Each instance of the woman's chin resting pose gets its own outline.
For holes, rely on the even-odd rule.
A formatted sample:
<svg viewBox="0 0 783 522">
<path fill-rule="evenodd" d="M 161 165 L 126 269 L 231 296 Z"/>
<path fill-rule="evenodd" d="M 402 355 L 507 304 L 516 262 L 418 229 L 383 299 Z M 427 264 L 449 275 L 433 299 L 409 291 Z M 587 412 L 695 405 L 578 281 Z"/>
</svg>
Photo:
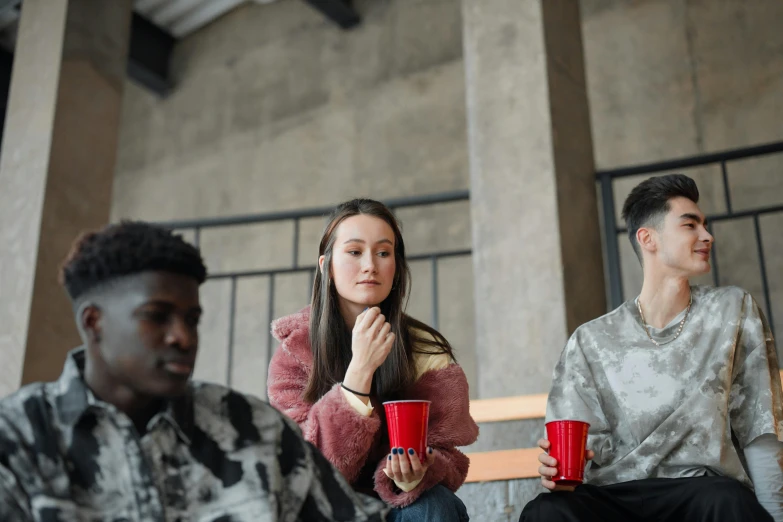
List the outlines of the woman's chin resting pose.
<svg viewBox="0 0 783 522">
<path fill-rule="evenodd" d="M 470 444 L 477 439 L 478 427 L 470 416 L 468 386 L 465 374 L 455 360 L 450 344 L 439 332 L 404 313 L 410 286 L 410 274 L 399 224 L 388 208 L 374 200 L 358 199 L 341 204 L 334 210 L 321 240 L 311 305 L 297 313 L 274 321 L 273 333 L 281 342 L 269 367 L 268 392 L 271 403 L 298 423 L 306 437 L 342 472 L 356 490 L 377 496 L 393 507 L 390 522 L 451 520 L 464 522 L 469 519 L 463 504 L 454 493 L 465 480 L 470 460 L 456 448 Z M 431 400 L 427 455 L 418 455 L 414 448 L 391 448 L 382 402 L 396 400 Z"/>
</svg>

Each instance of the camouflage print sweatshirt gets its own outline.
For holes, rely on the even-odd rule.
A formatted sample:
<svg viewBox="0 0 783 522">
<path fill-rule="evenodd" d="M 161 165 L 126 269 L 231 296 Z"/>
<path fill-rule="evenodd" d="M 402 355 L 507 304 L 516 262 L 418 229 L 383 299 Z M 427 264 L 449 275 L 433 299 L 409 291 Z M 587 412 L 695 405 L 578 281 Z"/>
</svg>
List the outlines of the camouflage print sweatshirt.
<svg viewBox="0 0 783 522">
<path fill-rule="evenodd" d="M 97 399 L 83 381 L 84 350 L 78 349 L 70 353 L 62 374 L 56 382 L 28 385 L 0 402 L 0 519 L 4 522 L 148 521 L 175 522 L 382 521 L 386 508 L 381 502 L 354 493 L 340 474 L 310 444 L 304 441 L 297 426 L 266 403 L 215 384 L 193 383 L 187 395 L 173 401 L 149 422 L 146 433 L 141 437 L 128 417 L 112 406 Z"/>
<path fill-rule="evenodd" d="M 732 477 L 752 488 L 752 483 L 741 461 L 742 452 L 764 434 L 783 441 L 783 396 L 774 341 L 768 323 L 751 295 L 737 287 L 717 288 L 694 286 L 692 290 L 692 306 L 679 337 L 677 332 L 686 310 L 660 330 L 647 326 L 650 335 L 662 345 L 656 346 L 645 331 L 635 300 L 630 300 L 614 311 L 578 328 L 567 344 L 555 370 L 547 411 L 547 420 L 575 419 L 590 422 L 588 447 L 596 452 L 586 472 L 586 481 L 597 486 L 648 478 L 678 478 L 716 474 Z"/>
</svg>

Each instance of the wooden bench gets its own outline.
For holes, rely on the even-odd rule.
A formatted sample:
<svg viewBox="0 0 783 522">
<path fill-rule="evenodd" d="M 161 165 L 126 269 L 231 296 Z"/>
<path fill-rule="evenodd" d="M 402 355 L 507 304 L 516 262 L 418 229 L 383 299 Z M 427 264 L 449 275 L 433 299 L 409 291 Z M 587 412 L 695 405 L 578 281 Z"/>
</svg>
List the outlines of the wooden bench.
<svg viewBox="0 0 783 522">
<path fill-rule="evenodd" d="M 538 477 L 538 462 L 537 457 L 541 450 L 536 447 L 530 448 L 469 453 L 470 465 L 466 482 L 470 483 Z M 470 411 L 476 423 L 484 423 L 533 419 L 544 419 L 546 410 L 547 393 L 535 395 L 472 400 L 470 404 Z"/>
<path fill-rule="evenodd" d="M 541 450 L 537 447 L 529 448 L 468 453 L 470 460 L 470 466 L 466 482 L 468 483 L 533 478 L 538 478 L 538 455 Z M 476 423 L 486 423 L 519 420 L 540 419 L 545 418 L 547 394 L 534 395 L 472 400 L 470 404 L 470 411 Z M 783 369 L 780 377 L 783 382 Z"/>
</svg>

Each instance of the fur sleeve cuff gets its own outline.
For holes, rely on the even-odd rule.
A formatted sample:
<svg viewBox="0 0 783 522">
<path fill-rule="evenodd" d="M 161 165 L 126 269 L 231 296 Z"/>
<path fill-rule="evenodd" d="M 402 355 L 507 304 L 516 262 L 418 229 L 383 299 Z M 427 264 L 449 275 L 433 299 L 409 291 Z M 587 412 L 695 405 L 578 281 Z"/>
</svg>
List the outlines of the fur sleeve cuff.
<svg viewBox="0 0 783 522">
<path fill-rule="evenodd" d="M 356 478 L 366 460 L 381 423 L 377 411 L 368 416 L 359 413 L 349 402 L 338 383 L 311 408 L 304 432 L 305 438 L 316 446 L 333 465 L 352 483 Z"/>
<path fill-rule="evenodd" d="M 385 465 L 385 460 L 382 460 L 377 467 L 375 475 L 375 490 L 384 502 L 393 507 L 406 507 L 414 502 L 426 491 L 438 484 L 443 483 L 448 487 L 448 481 L 445 481 L 447 471 L 451 466 L 447 458 L 441 453 L 437 453 L 435 462 L 430 467 L 421 481 L 415 488 L 407 492 L 403 491 L 396 487 L 394 481 L 387 476 L 384 471 Z"/>
</svg>

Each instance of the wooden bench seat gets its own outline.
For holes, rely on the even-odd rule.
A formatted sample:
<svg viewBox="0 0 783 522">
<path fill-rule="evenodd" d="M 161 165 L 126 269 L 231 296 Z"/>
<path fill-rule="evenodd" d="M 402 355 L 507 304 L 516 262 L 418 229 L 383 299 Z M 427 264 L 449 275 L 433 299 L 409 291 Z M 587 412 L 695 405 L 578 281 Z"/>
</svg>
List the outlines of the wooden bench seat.
<svg viewBox="0 0 783 522">
<path fill-rule="evenodd" d="M 518 479 L 538 477 L 538 454 L 542 451 L 538 448 L 527 448 L 523 449 L 503 450 L 484 452 L 478 452 L 467 454 L 470 458 L 470 465 L 466 481 L 467 483 Z"/>
<path fill-rule="evenodd" d="M 537 478 L 539 448 L 525 448 L 518 449 L 468 453 L 471 461 L 466 482 L 469 483 L 529 478 Z M 470 411 L 476 423 L 486 423 L 518 420 L 541 419 L 545 418 L 547 394 L 536 394 L 532 395 L 471 400 Z M 783 382 L 783 369 L 780 373 Z"/>
<path fill-rule="evenodd" d="M 533 478 L 538 476 L 537 470 L 538 466 L 537 456 L 540 452 L 539 448 L 518 449 L 468 453 L 470 464 L 466 483 Z M 531 395 L 472 400 L 470 404 L 470 411 L 472 416 L 477 423 L 485 423 L 520 420 L 541 419 L 545 418 L 547 394 Z"/>
<path fill-rule="evenodd" d="M 475 422 L 482 423 L 545 418 L 547 394 L 533 395 L 472 400 L 470 404 L 470 412 Z"/>
</svg>

